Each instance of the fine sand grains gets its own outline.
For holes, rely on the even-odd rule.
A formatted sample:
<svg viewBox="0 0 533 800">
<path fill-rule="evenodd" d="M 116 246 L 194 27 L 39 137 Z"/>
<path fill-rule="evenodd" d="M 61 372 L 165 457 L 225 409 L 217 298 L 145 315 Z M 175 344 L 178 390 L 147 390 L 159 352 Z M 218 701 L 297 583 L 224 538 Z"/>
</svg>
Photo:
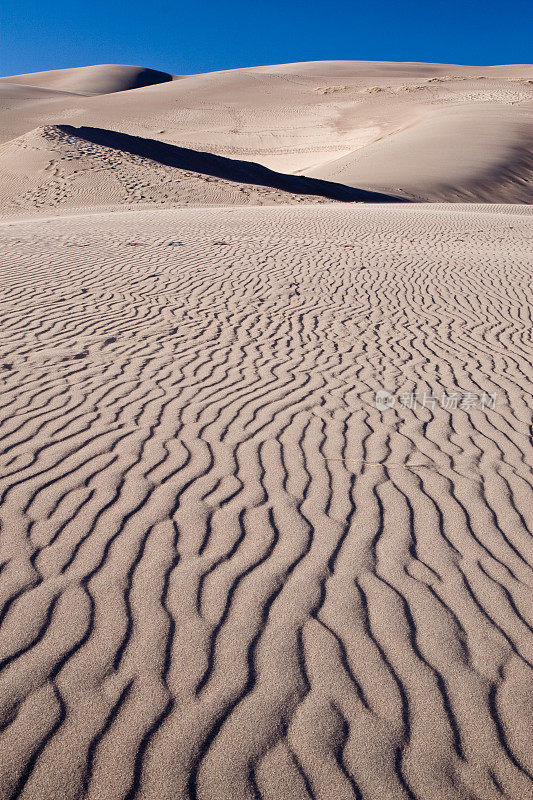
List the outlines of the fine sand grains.
<svg viewBox="0 0 533 800">
<path fill-rule="evenodd" d="M 345 206 L 328 204 L 314 207 L 216 208 L 144 211 L 8 222 L 2 225 L 0 467 L 0 799 L 7 800 L 414 800 L 525 800 L 532 796 L 531 688 L 532 684 L 530 526 L 531 318 L 527 300 L 533 217 L 527 206 Z M 390 409 L 376 409 L 374 393 L 384 388 L 397 400 Z"/>
</svg>

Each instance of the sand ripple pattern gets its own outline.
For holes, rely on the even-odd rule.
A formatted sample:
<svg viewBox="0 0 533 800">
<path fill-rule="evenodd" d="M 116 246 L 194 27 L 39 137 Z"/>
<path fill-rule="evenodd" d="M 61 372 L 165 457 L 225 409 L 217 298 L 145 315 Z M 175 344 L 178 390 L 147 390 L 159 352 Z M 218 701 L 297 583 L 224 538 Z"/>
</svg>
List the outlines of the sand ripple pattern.
<svg viewBox="0 0 533 800">
<path fill-rule="evenodd" d="M 529 439 L 531 422 L 531 313 L 527 303 L 533 218 L 524 207 L 329 206 L 162 210 L 5 223 L 1 288 L 0 789 L 1 800 L 492 800 L 529 798 L 533 787 L 527 704 L 532 684 Z M 495 408 L 375 408 L 374 393 L 381 388 L 394 392 L 497 394 Z"/>
</svg>

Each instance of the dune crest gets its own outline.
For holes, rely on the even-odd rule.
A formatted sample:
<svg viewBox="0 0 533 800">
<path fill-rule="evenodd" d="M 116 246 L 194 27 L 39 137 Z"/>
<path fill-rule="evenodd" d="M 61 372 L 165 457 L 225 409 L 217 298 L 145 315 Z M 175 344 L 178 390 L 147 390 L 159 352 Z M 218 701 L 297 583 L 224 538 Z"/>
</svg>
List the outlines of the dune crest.
<svg viewBox="0 0 533 800">
<path fill-rule="evenodd" d="M 114 131 L 85 127 L 45 126 L 0 146 L 0 174 L 4 177 L 0 191 L 0 208 L 5 215 L 33 215 L 52 210 L 62 214 L 81 210 L 155 205 L 159 206 L 251 204 L 256 205 L 314 203 L 336 200 L 343 202 L 374 202 L 401 201 L 396 198 L 318 179 L 277 173 L 260 165 L 178 147 L 154 140 L 131 136 Z"/>
<path fill-rule="evenodd" d="M 171 74 L 148 68 L 132 66 L 109 64 L 111 65 L 97 65 L 32 73 L 0 78 L 0 83 L 18 84 L 58 91 L 83 94 L 103 94 L 120 92 L 163 83 L 174 80 L 178 77 Z"/>
</svg>

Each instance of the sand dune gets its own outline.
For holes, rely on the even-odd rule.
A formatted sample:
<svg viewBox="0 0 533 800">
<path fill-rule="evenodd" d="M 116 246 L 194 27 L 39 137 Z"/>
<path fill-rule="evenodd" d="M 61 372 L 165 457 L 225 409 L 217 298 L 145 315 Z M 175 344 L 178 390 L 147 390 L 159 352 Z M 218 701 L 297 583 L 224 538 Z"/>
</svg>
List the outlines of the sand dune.
<svg viewBox="0 0 533 800">
<path fill-rule="evenodd" d="M 375 800 L 522 800 L 531 796 L 531 749 L 527 696 L 531 681 L 531 569 L 528 563 L 531 471 L 526 464 L 531 407 L 530 319 L 526 295 L 533 216 L 524 206 L 351 205 L 319 207 L 180 209 L 50 218 L 4 223 L 2 288 L 1 547 L 0 797 L 29 800 L 143 798 L 221 800 L 331 798 Z M 394 393 L 478 397 L 477 405 L 376 408 L 373 394 L 383 387 Z M 496 396 L 494 408 L 478 406 L 482 392 Z"/>
<path fill-rule="evenodd" d="M 532 318 L 531 313 L 533 69 L 526 65 L 488 67 L 386 62 L 309 62 L 182 77 L 131 67 L 90 67 L 0 79 L 0 324 L 0 800 L 533 800 L 532 447 Z"/>
<path fill-rule="evenodd" d="M 89 94 L 101 94 L 119 92 L 162 83 L 174 80 L 178 77 L 161 71 L 141 67 L 111 64 L 113 65 L 98 65 L 25 74 L 1 78 L 0 83 L 19 84 L 72 93 Z"/>
<path fill-rule="evenodd" d="M 533 68 L 529 65 L 488 67 L 348 61 L 277 65 L 189 76 L 127 91 L 85 97 L 65 95 L 63 90 L 98 85 L 99 73 L 70 71 L 68 75 L 48 73 L 42 79 L 24 75 L 19 80 L 40 80 L 41 86 L 60 88 L 64 93 L 22 103 L 6 99 L 7 110 L 0 113 L 4 141 L 12 140 L 43 126 L 63 124 L 100 128 L 164 142 L 184 148 L 257 163 L 275 171 L 344 183 L 356 188 L 430 201 L 532 202 Z M 0 96 L 11 91 L 13 84 L 0 83 Z M 102 68 L 105 80 L 116 81 L 108 66 Z"/>
<path fill-rule="evenodd" d="M 276 173 L 260 165 L 178 147 L 157 141 L 96 128 L 64 126 L 46 126 L 0 146 L 0 174 L 4 178 L 0 193 L 0 208 L 5 215 L 37 214 L 53 209 L 63 213 L 93 209 L 145 206 L 253 204 L 257 205 L 287 203 L 322 202 L 326 198 L 349 202 L 398 200 L 387 195 L 363 191 L 324 180 Z"/>
<path fill-rule="evenodd" d="M 437 201 L 466 202 L 474 200 L 485 202 L 518 202 L 531 203 L 533 199 L 533 121 L 530 109 L 521 113 L 488 107 L 480 109 L 464 108 L 439 109 L 394 135 L 386 137 L 355 152 L 308 171 L 309 175 L 390 192 L 395 187 L 397 192 L 406 198 Z"/>
</svg>

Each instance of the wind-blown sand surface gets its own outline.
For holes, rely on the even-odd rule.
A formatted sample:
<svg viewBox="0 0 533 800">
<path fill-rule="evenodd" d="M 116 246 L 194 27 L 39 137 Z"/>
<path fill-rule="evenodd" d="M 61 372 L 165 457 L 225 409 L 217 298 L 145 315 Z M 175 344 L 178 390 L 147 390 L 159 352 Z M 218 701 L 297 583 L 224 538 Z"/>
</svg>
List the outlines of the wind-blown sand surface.
<svg viewBox="0 0 533 800">
<path fill-rule="evenodd" d="M 531 602 L 527 520 L 531 515 L 527 453 L 531 417 L 530 350 L 531 316 L 527 309 L 528 259 L 533 232 L 532 210 L 521 206 L 329 205 L 318 207 L 176 209 L 15 221 L 3 223 L 2 324 L 2 562 L 0 796 L 27 800 L 148 798 L 154 800 L 338 799 L 519 800 L 531 797 Z M 374 392 L 383 387 L 394 393 L 496 395 L 495 407 L 375 408 Z"/>
<path fill-rule="evenodd" d="M 181 77 L 139 67 L 107 65 L 0 78 L 0 323 L 0 800 L 531 800 L 533 796 L 533 628 L 531 523 L 532 321 L 530 299 L 533 226 L 533 67 L 525 65 L 490 67 L 374 62 L 312 62 Z M 393 407 L 376 406 L 379 390 L 390 392 Z"/>
</svg>

